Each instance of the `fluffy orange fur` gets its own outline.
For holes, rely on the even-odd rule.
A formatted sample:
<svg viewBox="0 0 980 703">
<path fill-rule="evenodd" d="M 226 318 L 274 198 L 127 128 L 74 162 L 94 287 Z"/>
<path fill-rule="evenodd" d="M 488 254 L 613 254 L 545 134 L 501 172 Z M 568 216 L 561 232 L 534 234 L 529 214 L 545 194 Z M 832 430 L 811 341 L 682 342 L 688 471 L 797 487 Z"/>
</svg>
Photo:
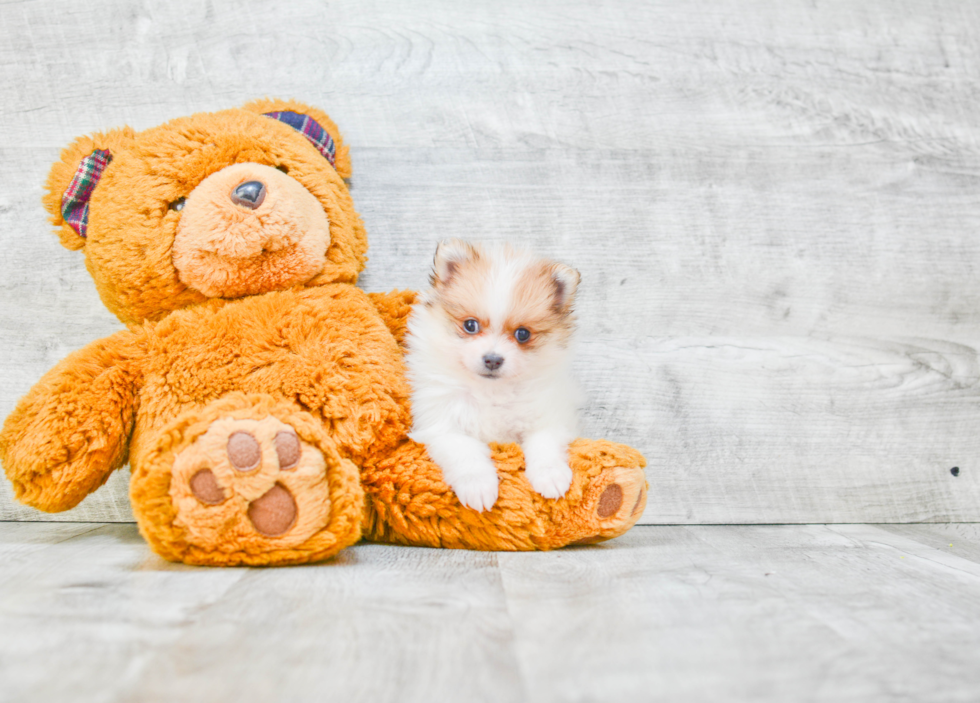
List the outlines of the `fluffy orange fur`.
<svg viewBox="0 0 980 703">
<path fill-rule="evenodd" d="M 296 102 L 265 100 L 237 109 L 182 118 L 138 134 L 127 128 L 78 139 L 52 168 L 45 203 L 65 247 L 81 250 L 103 301 L 130 328 L 76 351 L 48 372 L 20 402 L 0 431 L 0 460 L 19 500 L 48 512 L 74 507 L 128 460 L 132 468 L 131 498 L 141 532 L 157 552 L 169 559 L 197 564 L 289 564 L 324 559 L 363 537 L 402 544 L 483 549 L 548 549 L 617 536 L 636 522 L 647 499 L 642 457 L 634 449 L 603 441 L 577 440 L 570 450 L 574 484 L 562 500 L 546 500 L 534 493 L 523 474 L 520 450 L 512 444 L 493 449 L 501 477 L 500 498 L 493 510 L 480 514 L 461 506 L 422 447 L 405 436 L 412 422 L 401 346 L 414 293 L 366 294 L 353 285 L 365 261 L 367 239 L 344 180 L 350 176 L 348 152 L 335 125 L 322 111 Z M 112 150 L 113 159 L 91 197 L 87 240 L 81 238 L 61 219 L 60 199 L 82 158 L 98 147 Z M 241 163 L 283 186 L 269 196 L 272 215 L 257 218 L 234 210 L 225 201 L 232 181 L 255 174 L 223 170 Z M 260 113 L 286 109 L 310 115 L 329 131 L 337 145 L 336 169 L 294 129 Z M 254 470 L 229 463 L 231 434 L 252 433 L 260 462 Z M 295 432 L 303 462 L 295 470 L 274 439 L 282 428 Z M 323 223 L 323 237 L 304 248 L 294 229 L 302 223 Z M 262 503 L 284 531 L 260 530 L 255 510 Z M 242 255 L 227 237 L 233 228 L 241 242 L 259 242 L 257 258 Z M 170 204 L 184 197 L 206 215 L 186 220 Z M 273 240 L 295 260 L 284 268 L 266 258 Z M 541 311 L 542 321 L 560 313 Z"/>
</svg>

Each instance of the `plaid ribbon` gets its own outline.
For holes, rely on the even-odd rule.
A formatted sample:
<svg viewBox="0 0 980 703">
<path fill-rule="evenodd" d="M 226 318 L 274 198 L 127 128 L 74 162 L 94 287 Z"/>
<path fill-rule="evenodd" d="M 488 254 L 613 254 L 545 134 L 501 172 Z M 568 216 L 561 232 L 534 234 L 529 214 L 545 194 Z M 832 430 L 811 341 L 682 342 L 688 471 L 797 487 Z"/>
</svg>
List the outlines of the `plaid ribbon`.
<svg viewBox="0 0 980 703">
<path fill-rule="evenodd" d="M 331 166 L 335 166 L 335 142 L 324 128 L 312 118 L 303 114 L 291 111 L 277 111 L 263 114 L 266 116 L 288 124 L 299 132 L 310 141 L 329 162 Z"/>
<path fill-rule="evenodd" d="M 64 221 L 68 224 L 82 237 L 86 238 L 90 198 L 106 167 L 112 160 L 111 151 L 98 149 L 82 159 L 71 181 L 62 198 L 61 210 Z"/>
</svg>

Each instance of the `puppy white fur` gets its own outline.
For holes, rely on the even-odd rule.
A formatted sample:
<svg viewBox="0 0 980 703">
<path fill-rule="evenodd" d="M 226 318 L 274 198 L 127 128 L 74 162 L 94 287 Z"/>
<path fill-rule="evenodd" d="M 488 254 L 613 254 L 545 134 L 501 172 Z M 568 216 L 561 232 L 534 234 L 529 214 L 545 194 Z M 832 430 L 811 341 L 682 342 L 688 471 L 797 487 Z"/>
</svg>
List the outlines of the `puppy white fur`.
<svg viewBox="0 0 980 703">
<path fill-rule="evenodd" d="M 425 445 L 431 458 L 442 468 L 444 478 L 464 505 L 479 511 L 491 509 L 498 496 L 498 476 L 490 455 L 488 442 L 520 442 L 525 456 L 526 475 L 534 489 L 546 498 L 559 498 L 567 492 L 572 478 L 566 448 L 577 433 L 579 393 L 570 371 L 574 325 L 573 305 L 580 274 L 569 267 L 505 245 L 481 246 L 451 239 L 438 245 L 430 288 L 416 304 L 408 324 L 408 372 L 412 385 L 413 439 Z"/>
</svg>

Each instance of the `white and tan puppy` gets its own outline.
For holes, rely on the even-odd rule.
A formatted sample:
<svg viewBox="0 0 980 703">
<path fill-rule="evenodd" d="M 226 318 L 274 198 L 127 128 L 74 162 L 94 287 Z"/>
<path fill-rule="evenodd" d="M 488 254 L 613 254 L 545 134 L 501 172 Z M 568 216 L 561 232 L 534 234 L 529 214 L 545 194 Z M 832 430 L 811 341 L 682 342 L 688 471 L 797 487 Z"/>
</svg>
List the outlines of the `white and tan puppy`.
<svg viewBox="0 0 980 703">
<path fill-rule="evenodd" d="M 444 478 L 464 505 L 479 511 L 491 509 L 498 496 L 498 478 L 487 443 L 519 442 L 524 452 L 527 477 L 534 489 L 545 498 L 559 498 L 567 492 L 572 476 L 567 457 L 567 445 L 577 434 L 579 391 L 571 376 L 571 343 L 574 330 L 573 302 L 580 275 L 572 268 L 502 244 L 481 246 L 454 239 L 441 243 L 436 251 L 430 289 L 419 298 L 408 324 L 408 373 L 412 385 L 413 439 L 425 445 L 432 460 L 442 468 Z"/>
</svg>

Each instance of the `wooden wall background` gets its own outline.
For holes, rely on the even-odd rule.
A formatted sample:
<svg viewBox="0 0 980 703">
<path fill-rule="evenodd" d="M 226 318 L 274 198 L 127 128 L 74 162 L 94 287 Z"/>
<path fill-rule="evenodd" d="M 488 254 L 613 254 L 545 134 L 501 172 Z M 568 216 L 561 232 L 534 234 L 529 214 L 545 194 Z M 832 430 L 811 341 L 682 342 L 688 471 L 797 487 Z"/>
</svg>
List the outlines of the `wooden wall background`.
<svg viewBox="0 0 980 703">
<path fill-rule="evenodd" d="M 980 4 L 958 0 L 619 2 L 290 1 L 198 0 L 66 2 L 3 2 L 0 18 L 0 416 L 65 354 L 120 327 L 98 300 L 79 254 L 60 249 L 38 202 L 49 165 L 73 136 L 122 124 L 142 129 L 190 112 L 225 108 L 262 95 L 295 97 L 327 109 L 352 145 L 355 200 L 371 235 L 371 261 L 361 283 L 367 291 L 422 286 L 436 241 L 447 236 L 523 241 L 582 270 L 580 375 L 589 396 L 583 433 L 635 444 L 648 456 L 651 490 L 645 523 L 730 523 L 980 521 Z M 125 471 L 78 508 L 53 519 L 130 521 Z M 52 519 L 15 503 L 5 481 L 0 489 L 0 520 Z"/>
</svg>

